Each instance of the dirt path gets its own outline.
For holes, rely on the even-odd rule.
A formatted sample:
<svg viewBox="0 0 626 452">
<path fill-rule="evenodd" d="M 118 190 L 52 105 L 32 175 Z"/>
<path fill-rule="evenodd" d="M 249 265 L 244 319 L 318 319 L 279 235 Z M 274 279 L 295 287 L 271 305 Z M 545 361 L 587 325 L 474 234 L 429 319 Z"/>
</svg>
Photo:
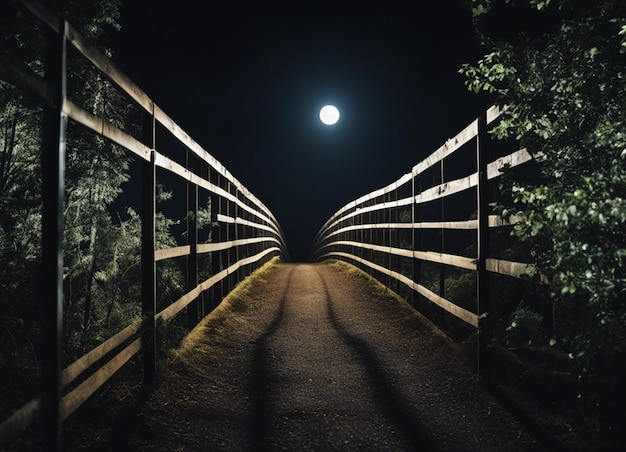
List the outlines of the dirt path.
<svg viewBox="0 0 626 452">
<path fill-rule="evenodd" d="M 456 347 L 409 307 L 358 277 L 326 264 L 279 264 L 264 277 L 264 281 L 234 307 L 238 314 L 211 318 L 194 334 L 196 342 L 185 347 L 189 349 L 164 377 L 163 383 L 143 409 L 128 436 L 120 435 L 113 446 L 121 450 L 294 450 L 419 450 L 484 451 L 545 450 L 540 444 L 475 381 L 475 372 Z"/>
</svg>

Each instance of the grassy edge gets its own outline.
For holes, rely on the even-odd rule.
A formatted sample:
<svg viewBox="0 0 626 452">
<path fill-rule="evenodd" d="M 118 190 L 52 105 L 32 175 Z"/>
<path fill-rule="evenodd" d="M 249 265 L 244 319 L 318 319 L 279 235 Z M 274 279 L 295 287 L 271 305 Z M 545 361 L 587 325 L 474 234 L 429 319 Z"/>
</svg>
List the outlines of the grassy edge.
<svg viewBox="0 0 626 452">
<path fill-rule="evenodd" d="M 395 301 L 404 312 L 403 320 L 407 321 L 418 322 L 427 328 L 440 339 L 443 340 L 456 350 L 460 349 L 460 345 L 434 324 L 430 319 L 414 308 L 403 298 L 381 282 L 364 271 L 354 265 L 344 261 L 333 259 L 324 261 L 324 264 L 343 272 L 349 276 L 363 280 L 373 288 L 377 297 L 384 298 Z"/>
<path fill-rule="evenodd" d="M 228 293 L 218 306 L 207 315 L 183 338 L 178 346 L 173 350 L 174 354 L 173 361 L 186 362 L 193 360 L 193 355 L 199 350 L 203 348 L 202 341 L 208 332 L 224 324 L 226 320 L 235 318 L 234 314 L 243 310 L 251 301 L 250 295 L 255 292 L 256 288 L 260 284 L 265 283 L 267 276 L 282 262 L 278 256 L 274 258 L 256 270 L 250 275 L 240 282 L 232 291 Z"/>
</svg>

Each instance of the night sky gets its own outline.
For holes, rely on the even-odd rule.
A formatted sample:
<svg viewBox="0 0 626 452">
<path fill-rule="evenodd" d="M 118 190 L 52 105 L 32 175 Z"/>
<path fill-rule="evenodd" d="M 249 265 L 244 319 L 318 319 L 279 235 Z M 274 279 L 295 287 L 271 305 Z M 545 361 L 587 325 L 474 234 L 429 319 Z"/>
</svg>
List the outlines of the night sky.
<svg viewBox="0 0 626 452">
<path fill-rule="evenodd" d="M 198 143 L 214 156 L 273 212 L 284 230 L 292 261 L 308 261 L 314 236 L 329 216 L 351 200 L 393 182 L 473 120 L 493 100 L 468 92 L 458 70 L 464 62 L 474 63 L 483 53 L 473 29 L 469 9 L 462 0 L 438 0 L 412 7 L 408 12 L 392 12 L 375 8 L 338 12 L 328 7 L 290 12 L 277 8 L 236 9 L 232 7 L 205 7 L 206 1 L 127 0 L 121 11 L 122 30 L 114 39 L 114 62 Z M 319 109 L 328 103 L 338 106 L 342 117 L 336 126 L 325 126 L 318 120 Z"/>
</svg>

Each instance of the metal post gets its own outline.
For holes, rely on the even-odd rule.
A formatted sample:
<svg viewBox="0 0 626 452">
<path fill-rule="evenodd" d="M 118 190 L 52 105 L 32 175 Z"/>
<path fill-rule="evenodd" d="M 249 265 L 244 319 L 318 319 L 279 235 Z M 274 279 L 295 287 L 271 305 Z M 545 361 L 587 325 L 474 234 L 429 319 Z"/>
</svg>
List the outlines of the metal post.
<svg viewBox="0 0 626 452">
<path fill-rule="evenodd" d="M 155 149 L 155 120 L 153 114 L 146 114 L 144 118 L 143 134 L 146 145 L 152 149 L 150 161 L 142 161 L 142 211 L 141 215 L 142 227 L 141 279 L 142 289 L 142 314 L 144 325 L 142 344 L 144 363 L 144 384 L 151 385 L 156 381 L 156 331 L 155 324 L 156 302 L 156 272 L 155 251 L 156 247 L 155 230 L 156 202 L 156 180 Z"/>
<path fill-rule="evenodd" d="M 208 293 L 207 295 L 204 291 L 200 294 L 199 303 L 199 312 L 200 318 L 204 318 L 208 312 L 206 306 Z M 207 162 L 201 159 L 200 164 L 200 176 L 207 181 L 209 181 L 209 166 Z M 198 279 L 202 275 L 206 275 L 206 266 L 208 265 L 206 260 L 203 260 L 204 269 L 203 267 L 200 274 L 199 272 Z M 209 210 L 209 216 L 213 215 L 212 214 L 211 209 L 211 200 L 210 197 L 207 201 L 207 207 Z M 198 205 L 200 202 L 199 197 L 198 199 Z"/>
<path fill-rule="evenodd" d="M 233 213 L 233 217 L 235 218 L 234 231 L 234 239 L 235 243 L 237 243 L 240 237 L 239 230 L 239 225 L 237 221 L 238 217 L 238 213 L 240 209 L 237 203 L 233 203 L 234 212 Z M 235 274 L 234 279 L 229 289 L 229 293 L 242 279 L 243 269 L 239 266 Z M 240 257 L 240 245 L 235 245 L 235 262 L 239 263 Z M 234 188 L 234 195 L 235 199 L 239 200 L 239 191 L 233 184 L 229 185 Z"/>
<path fill-rule="evenodd" d="M 232 247 L 230 247 L 220 252 L 220 255 L 223 269 L 228 269 L 231 262 L 231 253 Z M 231 276 L 229 273 L 222 281 L 222 286 L 221 291 L 224 297 L 230 292 L 230 282 Z M 226 224 L 224 227 L 224 232 L 220 231 L 220 241 L 228 242 L 231 240 L 230 231 L 230 224 Z M 226 216 L 230 216 L 231 208 L 231 200 L 224 198 L 226 213 L 225 211 Z M 223 189 L 230 194 L 230 182 L 226 180 Z"/>
<path fill-rule="evenodd" d="M 440 264 L 439 287 L 439 294 L 442 298 L 446 298 L 445 287 L 445 264 Z M 440 197 L 440 221 L 443 223 L 445 219 L 444 204 L 444 197 Z M 441 237 L 441 241 L 440 245 L 442 255 L 445 251 L 445 229 L 442 227 L 440 230 Z M 444 160 L 443 157 L 440 161 L 440 184 L 444 184 Z M 442 323 L 445 323 L 446 313 L 444 309 L 440 309 Z"/>
<path fill-rule="evenodd" d="M 417 204 L 415 200 L 416 196 L 421 192 L 421 188 L 419 175 L 416 176 L 412 173 L 412 235 L 412 248 L 413 252 L 422 249 L 421 234 L 422 228 L 416 228 L 416 223 L 421 223 L 422 219 L 421 210 L 421 204 Z M 421 284 L 421 260 L 417 258 L 416 259 L 415 254 L 412 260 L 412 280 L 417 284 Z M 419 310 L 421 310 L 421 295 L 415 290 L 413 291 L 414 305 Z"/>
<path fill-rule="evenodd" d="M 198 204 L 198 186 L 190 180 L 187 184 L 187 239 L 190 246 L 190 252 L 187 258 L 187 274 L 186 283 L 188 292 L 196 288 L 198 283 L 197 246 L 198 237 L 197 226 Z M 198 298 L 187 305 L 187 325 L 189 330 L 193 329 L 197 324 L 199 320 L 199 305 Z M 190 171 L 191 162 L 189 160 L 189 150 L 187 150 L 187 166 Z"/>
<path fill-rule="evenodd" d="M 478 219 L 477 240 L 477 312 L 479 316 L 478 372 L 483 376 L 488 369 L 488 357 L 486 351 L 489 337 L 489 333 L 485 327 L 485 314 L 490 311 L 490 301 L 489 274 L 486 268 L 486 261 L 489 251 L 489 236 L 488 213 L 489 197 L 487 171 L 487 142 L 488 138 L 486 112 L 478 118 L 477 155 L 477 169 L 478 173 L 477 194 Z"/>
<path fill-rule="evenodd" d="M 390 226 L 391 220 L 391 206 L 382 211 L 383 219 L 383 223 L 387 223 L 387 229 L 383 231 L 384 238 L 383 239 L 383 245 L 387 248 L 391 248 L 391 230 Z M 384 261 L 385 263 L 384 268 L 391 271 L 391 260 L 392 256 L 389 250 L 385 254 Z M 385 285 L 389 288 L 391 287 L 391 276 L 388 270 L 386 277 L 386 281 Z M 387 192 L 385 196 L 385 202 L 389 204 L 391 203 L 391 192 Z"/>
<path fill-rule="evenodd" d="M 64 22 L 58 33 L 46 28 L 45 79 L 54 92 L 54 106 L 44 107 L 42 138 L 42 268 L 43 273 L 41 306 L 42 342 L 41 374 L 42 394 L 41 416 L 43 427 L 44 449 L 53 450 L 61 450 L 61 417 L 60 413 L 61 365 L 61 342 L 63 318 L 63 213 L 66 141 L 68 118 L 62 110 L 63 101 L 66 96 L 66 50 L 65 27 Z"/>
<path fill-rule="evenodd" d="M 219 198 L 215 195 L 211 195 L 211 217 L 212 221 L 211 230 L 211 242 L 220 242 L 221 240 L 222 230 L 217 221 L 217 216 L 220 203 Z M 221 256 L 224 251 L 211 251 L 211 275 L 218 274 L 221 270 Z M 223 297 L 222 288 L 222 281 L 214 285 L 211 290 L 212 308 L 217 307 L 220 303 Z"/>
<path fill-rule="evenodd" d="M 363 218 L 363 214 L 362 212 L 364 205 L 362 202 L 360 207 L 361 213 L 358 214 L 358 223 L 360 226 L 359 231 L 360 238 L 359 242 L 362 244 L 364 243 L 365 237 L 363 225 L 364 223 Z M 364 255 L 364 247 L 360 245 L 358 252 L 359 258 L 363 259 Z"/>
</svg>

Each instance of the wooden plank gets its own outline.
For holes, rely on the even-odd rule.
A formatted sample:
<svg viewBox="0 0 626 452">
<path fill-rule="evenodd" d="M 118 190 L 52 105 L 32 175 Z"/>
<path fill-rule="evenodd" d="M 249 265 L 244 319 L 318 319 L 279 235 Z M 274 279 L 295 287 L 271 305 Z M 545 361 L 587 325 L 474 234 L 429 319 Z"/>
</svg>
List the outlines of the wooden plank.
<svg viewBox="0 0 626 452">
<path fill-rule="evenodd" d="M 467 230 L 476 229 L 477 225 L 477 220 L 467 220 L 463 221 L 430 222 L 408 223 L 381 223 L 353 225 L 335 230 L 324 236 L 325 239 L 347 232 L 360 230 L 393 229 L 444 229 Z M 495 226 L 497 222 L 495 214 L 491 220 Z"/>
<path fill-rule="evenodd" d="M 141 328 L 141 319 L 135 319 L 132 323 L 81 357 L 65 368 L 62 372 L 62 387 L 68 386 L 72 381 L 99 360 L 124 342 L 131 338 Z"/>
<path fill-rule="evenodd" d="M 454 137 L 447 140 L 443 145 L 421 162 L 416 165 L 412 170 L 412 175 L 416 176 L 422 173 L 427 169 L 450 155 L 472 139 L 478 135 L 478 119 L 476 119 Z"/>
<path fill-rule="evenodd" d="M 533 268 L 534 265 L 526 263 L 516 262 L 491 258 L 487 258 L 486 261 L 486 267 L 488 271 L 495 273 L 511 276 L 517 278 L 521 278 L 521 276 L 525 274 L 527 268 Z"/>
<path fill-rule="evenodd" d="M 68 41 L 97 68 L 115 84 L 126 93 L 146 111 L 154 115 L 155 119 L 167 130 L 184 145 L 211 166 L 217 172 L 233 184 L 242 193 L 259 207 L 266 215 L 273 216 L 270 210 L 239 181 L 216 159 L 198 144 L 136 85 L 109 59 L 82 37 L 72 26 L 68 24 L 66 34 Z"/>
<path fill-rule="evenodd" d="M 280 247 L 272 247 L 254 255 L 240 260 L 223 270 L 219 273 L 210 277 L 198 285 L 198 286 L 175 301 L 155 316 L 155 319 L 161 319 L 166 320 L 173 317 L 177 314 L 192 301 L 197 298 L 200 294 L 231 274 L 241 267 L 258 261 L 268 254 L 275 252 L 281 253 Z"/>
<path fill-rule="evenodd" d="M 141 339 L 136 339 L 111 360 L 64 397 L 61 400 L 61 415 L 62 421 L 66 419 L 114 374 L 133 356 L 141 349 Z"/>
<path fill-rule="evenodd" d="M 254 263 L 260 260 L 269 254 L 276 252 L 280 253 L 281 252 L 280 248 L 276 247 L 271 247 L 260 252 L 255 255 L 242 259 L 230 266 L 227 270 L 229 274 L 234 272 L 241 267 Z M 210 280 L 207 280 L 207 282 L 201 284 L 203 290 L 209 289 L 212 284 L 206 283 Z"/>
<path fill-rule="evenodd" d="M 502 110 L 499 106 L 495 105 L 492 105 L 486 112 L 486 120 L 487 124 L 491 124 L 493 122 L 497 119 L 498 119 L 502 112 Z"/>
<path fill-rule="evenodd" d="M 327 225 L 322 229 L 329 229 L 340 223 L 359 215 L 366 213 L 392 208 L 396 208 L 405 206 L 410 205 L 413 201 L 413 197 L 408 197 L 397 200 L 384 202 L 366 207 L 364 207 L 337 218 L 331 223 Z"/>
<path fill-rule="evenodd" d="M 169 319 L 173 317 L 177 314 L 190 303 L 198 297 L 203 291 L 201 285 L 195 286 L 195 288 L 188 292 L 161 311 L 155 316 L 155 320 L 160 318 L 164 320 Z M 214 276 L 208 279 L 215 279 L 217 282 L 227 276 L 227 271 L 225 270 Z"/>
<path fill-rule="evenodd" d="M 244 245 L 268 242 L 273 242 L 279 245 L 283 245 L 281 241 L 275 237 L 257 237 L 253 238 L 245 239 L 240 239 L 235 241 L 223 242 L 217 242 L 205 244 L 199 244 L 197 249 L 198 253 L 202 253 L 225 250 L 234 246 Z"/>
<path fill-rule="evenodd" d="M 413 225 L 412 223 L 377 223 L 373 224 L 352 225 L 341 228 L 331 232 L 325 236 L 326 239 L 331 237 L 342 233 L 361 230 L 380 229 L 412 229 Z"/>
<path fill-rule="evenodd" d="M 405 223 L 382 223 L 354 225 L 335 230 L 324 236 L 325 240 L 342 233 L 359 230 L 392 229 L 441 229 L 464 230 L 472 230 L 477 228 L 477 220 L 435 222 Z M 502 219 L 496 215 L 489 216 L 489 227 L 509 226 L 517 222 L 517 217 L 511 217 L 508 221 Z M 321 237 L 317 236 L 316 241 L 321 241 Z"/>
<path fill-rule="evenodd" d="M 217 221 L 232 224 L 236 223 L 236 224 L 249 226 L 253 228 L 261 230 L 265 230 L 276 234 L 280 236 L 281 235 L 279 231 L 274 223 L 270 223 L 271 226 L 264 225 L 244 219 L 240 217 L 235 218 L 221 214 L 217 214 Z"/>
<path fill-rule="evenodd" d="M 415 251 L 415 258 L 427 261 L 434 262 L 465 269 L 472 270 L 476 270 L 476 259 L 463 256 L 454 255 L 429 251 Z"/>
<path fill-rule="evenodd" d="M 415 223 L 415 229 L 445 229 L 466 230 L 477 229 L 477 220 L 473 219 L 474 220 L 455 221 L 433 222 L 425 222 Z"/>
<path fill-rule="evenodd" d="M 520 165 L 532 160 L 532 157 L 525 147 L 506 156 L 501 157 L 487 165 L 487 175 L 488 179 L 493 179 L 501 176 L 500 170 L 507 165 L 512 168 Z"/>
<path fill-rule="evenodd" d="M 67 99 L 63 100 L 63 112 L 67 114 L 73 120 L 87 128 L 121 146 L 146 161 L 150 161 L 150 148 L 126 133 L 100 118 L 90 113 Z"/>
<path fill-rule="evenodd" d="M 167 259 L 185 256 L 189 255 L 191 252 L 191 245 L 184 245 L 182 246 L 174 247 L 165 249 L 155 250 L 155 261 L 159 261 Z"/>
<path fill-rule="evenodd" d="M 498 215 L 488 215 L 488 223 L 489 227 L 501 227 L 514 225 L 519 222 L 519 217 L 515 215 L 511 215 L 508 219 L 504 219 Z"/>
<path fill-rule="evenodd" d="M 341 208 L 330 217 L 326 223 L 335 222 L 344 212 L 356 209 L 357 206 L 365 201 L 375 198 L 393 191 L 405 184 L 411 181 L 412 177 L 411 173 L 407 173 L 389 185 L 376 190 L 348 203 Z M 379 209 L 389 208 L 383 204 L 379 204 Z M 352 215 L 345 217 L 341 217 L 344 219 L 354 216 L 354 212 Z M 359 213 L 364 213 L 364 210 L 360 210 Z M 412 198 L 404 198 L 409 200 Z M 326 228 L 327 224 L 324 225 Z"/>
<path fill-rule="evenodd" d="M 328 243 L 325 247 L 341 245 L 344 246 L 350 246 L 386 253 L 390 253 L 391 248 L 389 246 L 385 246 L 365 243 L 350 241 L 333 241 L 335 242 Z M 410 251 L 409 249 L 404 251 Z"/>
<path fill-rule="evenodd" d="M 240 199 L 217 186 L 189 171 L 183 166 L 157 152 L 155 161 L 157 166 L 173 173 L 186 180 L 206 189 L 211 192 L 230 200 L 238 205 L 244 210 L 249 212 L 261 220 L 273 225 L 276 222 L 267 216 L 265 216 L 263 212 L 258 211 L 246 204 Z M 281 234 L 276 230 L 274 230 L 277 234 Z"/>
<path fill-rule="evenodd" d="M 211 166 L 221 175 L 233 185 L 249 199 L 259 206 L 263 210 L 265 214 L 271 214 L 268 208 L 257 198 L 238 180 L 221 164 L 195 141 L 181 128 L 161 109 L 155 105 L 155 117 L 164 128 L 184 145 Z"/>
<path fill-rule="evenodd" d="M 202 253 L 226 250 L 236 246 L 236 241 L 227 241 L 223 242 L 216 242 L 205 244 L 198 244 L 198 253 Z M 279 240 L 273 239 L 277 242 Z"/>
<path fill-rule="evenodd" d="M 24 432 L 39 415 L 41 407 L 41 401 L 40 397 L 36 397 L 25 404 L 17 410 L 0 424 L 0 447 L 3 448 L 9 445 L 21 436 Z"/>
<path fill-rule="evenodd" d="M 478 181 L 478 176 L 476 172 L 468 176 L 441 184 L 426 190 L 415 196 L 415 202 L 419 204 L 425 202 L 434 200 L 452 195 L 458 193 L 476 186 Z"/>
<path fill-rule="evenodd" d="M 411 173 L 405 175 L 395 183 L 410 180 L 409 176 L 416 176 L 452 153 L 478 135 L 478 119 L 476 119 L 454 137 L 448 140 L 437 150 L 413 168 Z M 363 213 L 371 212 L 390 207 L 385 204 L 365 207 L 342 217 L 343 213 L 356 209 L 356 206 L 386 193 L 390 190 L 393 184 L 362 196 L 356 200 L 348 203 L 332 215 L 324 224 L 318 233 L 317 240 L 324 230 L 332 228 L 341 221 Z M 474 173 L 472 175 L 433 187 L 415 196 L 416 202 L 424 202 L 433 200 L 459 192 L 477 185 L 478 174 Z M 491 163 L 488 168 L 488 177 L 493 178 L 499 175 L 499 169 L 505 164 L 516 166 L 529 160 L 530 156 L 524 149 L 499 159 Z M 492 106 L 486 113 L 489 120 L 494 121 L 500 114 L 500 109 L 496 106 Z M 474 229 L 474 227 L 461 227 L 465 229 Z M 449 229 L 455 229 L 458 227 L 454 226 Z"/>
<path fill-rule="evenodd" d="M 418 259 L 471 270 L 476 270 L 476 263 L 474 258 L 435 252 L 431 251 L 415 251 L 407 249 L 350 241 L 336 241 L 326 244 L 323 248 L 336 245 L 349 246 L 366 249 L 398 256 Z"/>
<path fill-rule="evenodd" d="M 233 247 L 266 242 L 274 242 L 280 245 L 281 241 L 274 237 L 253 237 L 255 238 L 241 239 L 236 241 L 220 242 L 216 242 L 197 245 L 197 253 L 201 254 L 209 252 L 225 250 Z M 157 250 L 155 252 L 155 261 L 159 261 L 171 258 L 186 256 L 190 254 L 191 249 L 190 245 L 185 245 L 181 246 Z"/>
<path fill-rule="evenodd" d="M 451 314 L 464 321 L 474 327 L 478 329 L 478 316 L 475 314 L 459 306 L 431 291 L 427 288 L 419 284 L 414 284 L 413 287 L 416 291 Z"/>
<path fill-rule="evenodd" d="M 340 257 L 348 258 L 361 263 L 377 271 L 390 276 L 394 278 L 420 293 L 432 302 L 436 304 L 451 314 L 471 325 L 477 328 L 478 324 L 478 317 L 477 315 L 458 306 L 426 288 L 403 275 L 385 268 L 353 254 L 341 252 L 330 252 L 319 257 L 320 261 L 325 258 Z"/>
<path fill-rule="evenodd" d="M 68 24 L 66 33 L 66 37 L 71 44 L 88 60 L 108 78 L 148 113 L 152 113 L 153 109 L 153 101 L 107 57 L 92 45 L 83 37 L 79 34 L 75 28 Z"/>
<path fill-rule="evenodd" d="M 211 166 L 214 170 L 237 188 L 239 189 L 243 187 L 241 183 L 233 177 L 231 173 L 216 159 L 206 151 L 181 128 L 180 128 L 176 122 L 157 105 L 155 105 L 155 110 L 154 112 L 155 118 L 168 132 L 187 148 L 193 152 Z"/>
<path fill-rule="evenodd" d="M 510 276 L 517 278 L 521 278 L 525 272 L 527 268 L 535 268 L 534 264 L 525 263 L 502 260 L 492 258 L 488 258 L 486 261 L 487 270 L 497 273 Z M 550 280 L 546 275 L 539 273 L 539 279 L 540 283 L 550 285 Z"/>
</svg>

